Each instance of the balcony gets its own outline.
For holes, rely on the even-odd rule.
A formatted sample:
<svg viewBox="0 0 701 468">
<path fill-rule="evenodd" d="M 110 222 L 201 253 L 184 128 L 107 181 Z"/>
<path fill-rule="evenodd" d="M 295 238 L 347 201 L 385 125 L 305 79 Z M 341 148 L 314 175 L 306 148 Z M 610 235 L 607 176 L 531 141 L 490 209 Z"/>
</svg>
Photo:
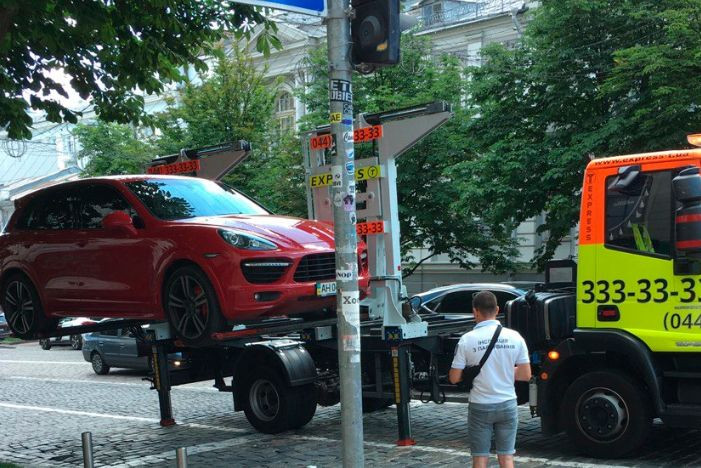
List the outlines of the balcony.
<svg viewBox="0 0 701 468">
<path fill-rule="evenodd" d="M 421 31 L 443 27 L 457 23 L 478 20 L 502 14 L 511 13 L 513 9 L 520 10 L 524 5 L 524 0 L 491 0 L 479 2 L 469 2 L 450 0 L 424 0 L 415 8 L 409 13 L 418 17 L 419 19 L 417 30 Z"/>
</svg>

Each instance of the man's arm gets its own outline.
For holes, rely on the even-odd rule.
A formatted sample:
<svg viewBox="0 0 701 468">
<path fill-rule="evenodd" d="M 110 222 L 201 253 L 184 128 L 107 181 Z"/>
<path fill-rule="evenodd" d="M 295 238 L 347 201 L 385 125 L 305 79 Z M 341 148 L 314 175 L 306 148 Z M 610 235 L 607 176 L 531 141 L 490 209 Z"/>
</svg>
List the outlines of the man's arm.
<svg viewBox="0 0 701 468">
<path fill-rule="evenodd" d="M 463 369 L 461 369 L 451 368 L 449 372 L 449 380 L 451 384 L 456 384 L 462 381 L 462 375 Z"/>
<path fill-rule="evenodd" d="M 520 381 L 529 381 L 532 375 L 531 366 L 529 362 L 524 364 L 520 364 L 516 365 L 515 370 L 515 380 Z M 451 371 L 452 373 L 452 368 Z"/>
</svg>

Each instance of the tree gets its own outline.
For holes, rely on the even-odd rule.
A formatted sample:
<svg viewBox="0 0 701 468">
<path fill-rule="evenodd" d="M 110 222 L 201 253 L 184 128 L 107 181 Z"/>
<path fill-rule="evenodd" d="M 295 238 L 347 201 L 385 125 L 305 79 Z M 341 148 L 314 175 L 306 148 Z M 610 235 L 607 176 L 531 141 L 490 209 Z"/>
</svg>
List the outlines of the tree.
<svg viewBox="0 0 701 468">
<path fill-rule="evenodd" d="M 82 148 L 78 154 L 78 158 L 88 161 L 82 175 L 90 177 L 95 176 L 143 173 L 146 165 L 152 158 L 154 154 L 154 147 L 150 143 L 139 140 L 135 135 L 134 129 L 128 125 L 100 122 L 93 124 L 80 124 L 73 130 L 73 134 L 80 142 Z"/>
<path fill-rule="evenodd" d="M 169 83 L 182 81 L 181 67 L 191 64 L 200 72 L 206 69 L 203 57 L 210 53 L 213 44 L 233 29 L 239 36 L 248 32 L 247 26 L 257 23 L 267 24 L 265 30 L 257 44 L 260 51 L 268 51 L 271 44 L 279 48 L 279 42 L 272 34 L 275 28 L 273 23 L 266 22 L 259 12 L 252 7 L 225 0 L 159 0 L 122 1 L 90 0 L 70 2 L 58 0 L 0 0 L 0 128 L 5 128 L 10 138 L 31 138 L 31 124 L 30 109 L 45 112 L 48 121 L 76 123 L 80 113 L 68 108 L 59 101 L 58 96 L 67 97 L 66 86 L 56 80 L 53 71 L 62 70 L 70 77 L 70 86 L 84 99 L 92 98 L 91 103 L 100 119 L 125 123 L 137 121 L 142 113 L 144 93 L 160 94 Z"/>
<path fill-rule="evenodd" d="M 252 60 L 235 45 L 227 54 L 218 50 L 216 62 L 212 69 L 212 75 L 200 83 L 189 83 L 180 90 L 175 98 L 171 100 L 168 110 L 156 118 L 156 124 L 163 134 L 157 141 L 160 154 L 175 153 L 182 148 L 195 148 L 229 141 L 246 140 L 252 144 L 253 150 L 249 158 L 224 179 L 225 182 L 255 198 L 276 213 L 303 216 L 307 213 L 304 191 L 304 173 L 301 164 L 301 151 L 298 140 L 291 135 L 279 133 L 273 119 L 273 109 L 280 82 L 265 78 L 265 70 L 256 70 Z"/>
<path fill-rule="evenodd" d="M 470 100 L 478 117 L 468 122 L 465 128 L 479 157 L 460 163 L 450 175 L 460 181 L 459 196 L 453 206 L 455 210 L 478 214 L 491 229 L 514 225 L 543 212 L 547 213 L 545 224 L 539 228 L 548 238 L 534 260 L 539 267 L 552 257 L 561 240 L 577 222 L 579 214 L 579 192 L 585 167 L 589 158 L 682 147 L 686 145 L 684 134 L 701 130 L 701 0 L 631 1 L 623 0 L 544 0 L 525 31 L 521 46 L 511 51 L 495 44 L 483 50 L 484 66 L 471 70 Z"/>
<path fill-rule="evenodd" d="M 398 188 L 402 251 L 405 259 L 414 263 L 404 274 L 411 274 L 414 268 L 427 259 L 440 254 L 448 254 L 451 260 L 465 268 L 475 267 L 478 259 L 482 268 L 497 271 L 512 269 L 515 252 L 511 231 L 500 228 L 489 230 L 472 211 L 457 210 L 453 202 L 460 197 L 460 184 L 451 175 L 452 168 L 473 156 L 467 131 L 470 114 L 461 101 L 465 94 L 465 81 L 462 76 L 463 67 L 457 58 L 445 55 L 437 56 L 431 54 L 430 44 L 425 38 L 403 35 L 402 40 L 402 56 L 400 65 L 381 69 L 370 75 L 353 75 L 354 112 L 377 112 L 439 100 L 453 104 L 454 118 L 398 159 Z M 307 127 L 328 122 L 327 62 L 325 49 L 310 53 L 308 61 L 312 78 L 301 96 L 311 112 L 304 120 Z M 356 146 L 356 158 L 369 157 L 373 152 L 370 144 Z M 417 260 L 408 256 L 416 248 L 428 248 L 428 257 Z"/>
</svg>

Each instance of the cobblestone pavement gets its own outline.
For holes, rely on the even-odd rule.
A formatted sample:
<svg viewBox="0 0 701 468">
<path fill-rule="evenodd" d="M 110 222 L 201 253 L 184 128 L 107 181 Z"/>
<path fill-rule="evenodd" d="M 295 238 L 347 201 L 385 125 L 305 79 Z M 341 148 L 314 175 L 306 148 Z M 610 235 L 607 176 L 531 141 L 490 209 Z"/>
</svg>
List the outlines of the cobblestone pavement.
<svg viewBox="0 0 701 468">
<path fill-rule="evenodd" d="M 340 407 L 319 408 L 313 421 L 300 430 L 272 436 L 254 432 L 242 413 L 233 413 L 231 394 L 216 392 L 205 382 L 175 388 L 171 394 L 177 426 L 160 428 L 157 393 L 149 390 L 140 373 L 116 369 L 106 376 L 96 376 L 79 352 L 63 348 L 42 351 L 36 343 L 4 346 L 0 342 L 0 462 L 12 462 L 23 466 L 82 467 L 80 433 L 92 431 L 96 466 L 175 466 L 175 448 L 187 446 L 189 467 L 271 466 L 328 467 L 340 465 Z M 418 444 L 413 447 L 396 447 L 396 414 L 393 408 L 367 415 L 364 419 L 366 465 L 388 467 L 467 466 L 470 460 L 466 442 L 466 406 L 456 404 L 435 405 L 417 403 L 412 405 L 413 434 Z M 530 418 L 527 408 L 522 408 L 517 447 L 517 465 L 527 467 L 547 466 L 564 467 L 625 466 L 659 467 L 701 466 L 701 432 L 675 430 L 656 424 L 645 448 L 632 459 L 601 461 L 580 456 L 570 445 L 564 436 L 546 437 L 540 433 L 539 420 Z"/>
</svg>

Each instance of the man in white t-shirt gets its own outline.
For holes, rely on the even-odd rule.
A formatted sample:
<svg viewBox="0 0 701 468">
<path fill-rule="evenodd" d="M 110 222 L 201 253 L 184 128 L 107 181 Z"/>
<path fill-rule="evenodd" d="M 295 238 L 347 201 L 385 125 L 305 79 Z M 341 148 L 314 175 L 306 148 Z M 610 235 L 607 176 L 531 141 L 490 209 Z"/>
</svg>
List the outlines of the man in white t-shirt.
<svg viewBox="0 0 701 468">
<path fill-rule="evenodd" d="M 528 381 L 532 376 L 526 343 L 517 331 L 506 328 L 502 328 L 496 344 L 473 383 L 469 396 L 468 425 L 468 435 L 474 467 L 479 468 L 487 467 L 492 435 L 495 436 L 496 450 L 500 467 L 513 467 L 513 459 L 518 422 L 517 402 L 514 384 L 516 380 Z M 474 329 L 462 336 L 457 346 L 449 375 L 450 382 L 456 384 L 462 380 L 463 371 L 466 367 L 478 365 L 495 333 L 500 324 L 496 317 L 499 309 L 495 295 L 488 291 L 481 291 L 473 296 L 472 306 L 476 324 Z"/>
</svg>

